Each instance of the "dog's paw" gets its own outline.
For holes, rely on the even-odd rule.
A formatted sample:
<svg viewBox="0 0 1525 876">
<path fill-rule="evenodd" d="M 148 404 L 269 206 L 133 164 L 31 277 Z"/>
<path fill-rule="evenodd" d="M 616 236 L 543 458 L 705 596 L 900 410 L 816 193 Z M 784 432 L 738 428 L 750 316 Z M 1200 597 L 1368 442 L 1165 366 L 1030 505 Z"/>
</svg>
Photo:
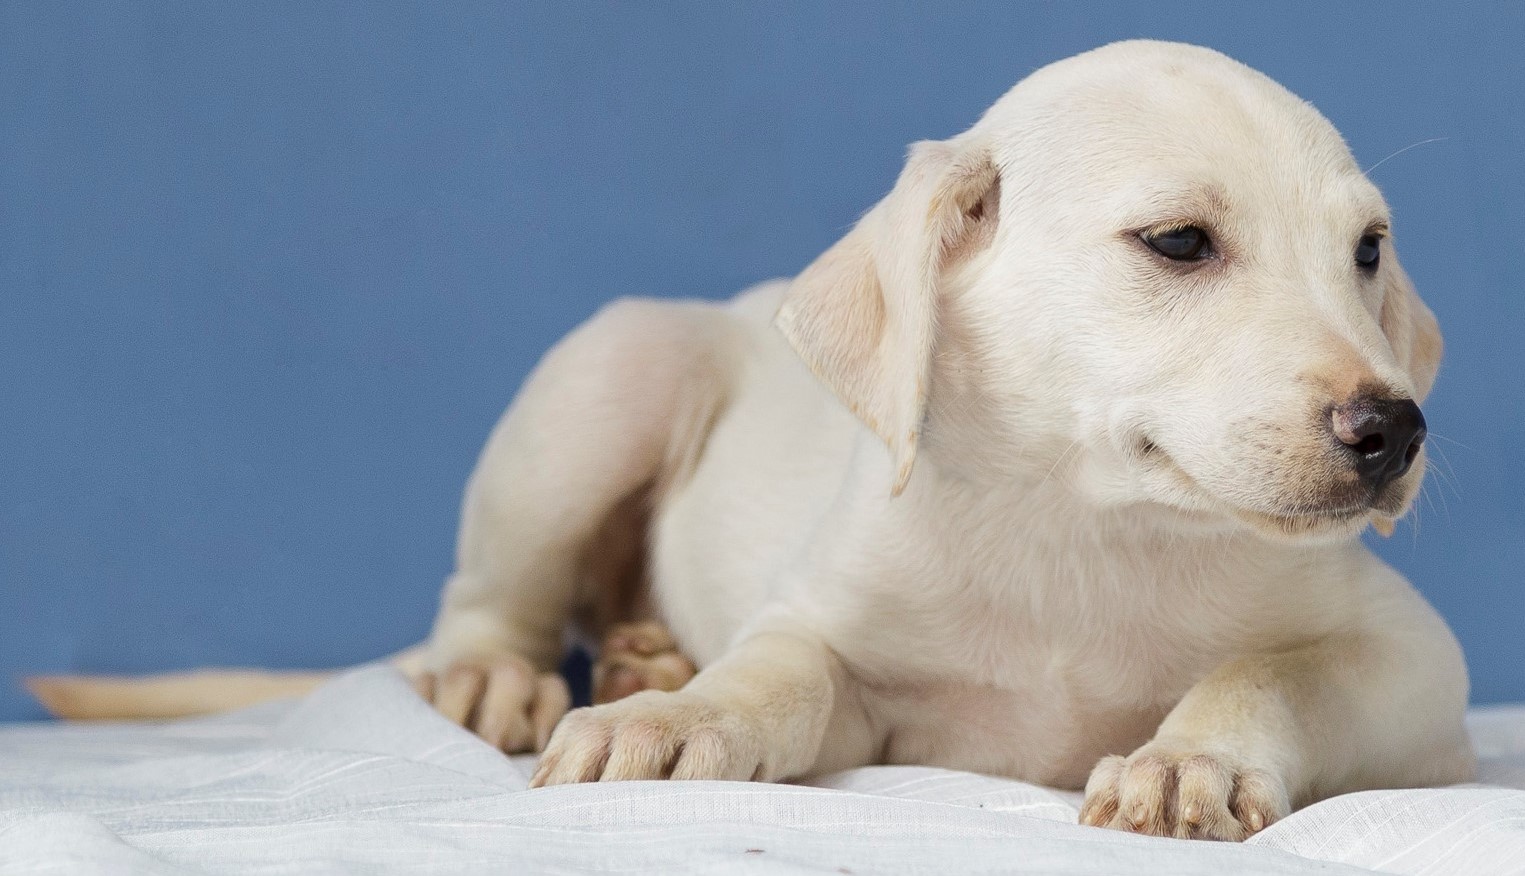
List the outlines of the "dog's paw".
<svg viewBox="0 0 1525 876">
<path fill-rule="evenodd" d="M 764 778 L 766 750 L 759 732 L 740 715 L 689 692 L 645 691 L 609 704 L 574 710 L 561 721 L 547 746 L 531 782 L 531 787 L 583 782 L 652 779 L 704 779 L 743 780 Z"/>
<path fill-rule="evenodd" d="M 597 704 L 610 703 L 644 690 L 676 691 L 695 675 L 697 669 L 679 650 L 676 642 L 666 627 L 654 621 L 615 625 L 604 638 L 598 659 L 592 670 L 593 702 Z"/>
<path fill-rule="evenodd" d="M 422 697 L 450 720 L 471 730 L 490 744 L 509 754 L 543 750 L 555 726 L 570 707 L 571 699 L 566 683 L 557 673 L 539 673 L 528 661 L 515 655 L 459 660 L 440 672 L 425 672 L 415 680 L 415 688 Z"/>
<path fill-rule="evenodd" d="M 1281 780 L 1269 771 L 1252 767 L 1228 756 L 1151 743 L 1125 758 L 1120 756 L 1105 757 L 1094 769 L 1085 788 L 1085 800 L 1080 813 L 1080 823 L 1157 836 L 1241 841 L 1290 813 L 1288 794 Z"/>
</svg>

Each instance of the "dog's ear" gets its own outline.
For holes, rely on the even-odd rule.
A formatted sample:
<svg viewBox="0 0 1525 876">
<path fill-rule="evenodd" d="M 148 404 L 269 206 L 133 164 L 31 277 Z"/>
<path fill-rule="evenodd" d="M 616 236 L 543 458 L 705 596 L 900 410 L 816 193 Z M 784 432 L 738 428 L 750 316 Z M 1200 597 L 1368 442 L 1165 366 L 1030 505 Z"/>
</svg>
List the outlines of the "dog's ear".
<svg viewBox="0 0 1525 876">
<path fill-rule="evenodd" d="M 969 144 L 930 141 L 914 144 L 894 190 L 859 221 L 853 230 L 806 268 L 792 283 L 775 322 L 793 347 L 821 380 L 889 446 L 896 472 L 891 494 L 898 495 L 909 480 L 925 408 L 936 324 L 939 278 L 950 261 L 989 241 L 994 230 L 999 204 L 999 176 L 986 148 Z"/>
<path fill-rule="evenodd" d="M 1437 320 L 1418 295 L 1414 286 L 1395 258 L 1384 260 L 1383 270 L 1385 278 L 1384 298 L 1380 319 L 1381 326 L 1399 362 L 1410 376 L 1414 388 L 1415 402 L 1422 402 L 1433 386 L 1438 371 L 1443 349 L 1443 343 Z"/>
</svg>

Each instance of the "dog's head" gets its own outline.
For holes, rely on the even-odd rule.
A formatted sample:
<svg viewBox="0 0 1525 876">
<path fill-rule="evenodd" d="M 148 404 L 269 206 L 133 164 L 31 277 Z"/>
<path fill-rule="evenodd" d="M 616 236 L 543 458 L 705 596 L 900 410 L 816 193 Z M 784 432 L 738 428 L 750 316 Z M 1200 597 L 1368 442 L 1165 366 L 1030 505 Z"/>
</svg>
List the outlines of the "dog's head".
<svg viewBox="0 0 1525 876">
<path fill-rule="evenodd" d="M 1348 536 L 1370 519 L 1386 524 L 1405 513 L 1423 474 L 1425 425 L 1418 407 L 1434 380 L 1441 348 L 1437 325 L 1396 260 L 1387 207 L 1332 126 L 1317 111 L 1262 75 L 1210 50 L 1171 43 L 1120 43 L 1051 65 L 1018 84 L 970 130 L 948 141 L 916 144 L 894 191 L 793 282 L 777 323 L 810 367 L 888 444 L 896 466 L 895 492 L 905 487 L 920 446 L 939 466 L 993 480 L 1058 476 L 1104 504 L 1162 503 L 1200 519 L 1235 520 L 1273 536 Z"/>
</svg>

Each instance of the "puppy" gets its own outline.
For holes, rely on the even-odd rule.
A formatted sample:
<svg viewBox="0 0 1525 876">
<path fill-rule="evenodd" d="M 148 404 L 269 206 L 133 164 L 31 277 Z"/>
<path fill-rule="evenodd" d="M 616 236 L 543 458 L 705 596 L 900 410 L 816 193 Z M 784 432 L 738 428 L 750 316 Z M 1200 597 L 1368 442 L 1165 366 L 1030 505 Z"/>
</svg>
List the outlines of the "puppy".
<svg viewBox="0 0 1525 876">
<path fill-rule="evenodd" d="M 613 303 L 546 354 L 489 440 L 466 492 L 457 564 L 418 670 L 420 690 L 444 712 L 510 752 L 544 746 L 534 784 L 665 778 L 775 781 L 878 762 L 927 764 L 1085 789 L 1084 823 L 1155 835 L 1239 840 L 1316 799 L 1357 789 L 1464 782 L 1474 767 L 1462 721 L 1468 685 L 1460 648 L 1436 612 L 1357 538 L 1367 523 L 1388 529 L 1413 500 L 1425 467 L 1423 400 L 1442 353 L 1437 325 L 1398 264 L 1385 203 L 1324 117 L 1268 78 L 1206 48 L 1128 41 L 1049 65 L 1018 84 L 962 135 L 914 145 L 894 190 L 797 278 L 758 286 L 725 304 L 632 300 Z M 632 622 L 651 635 L 641 659 L 692 660 L 622 680 L 623 698 L 572 712 L 554 669 L 572 624 L 599 634 Z"/>
<path fill-rule="evenodd" d="M 895 189 L 795 280 L 763 285 L 728 303 L 622 301 L 611 305 L 548 353 L 490 439 L 466 494 L 458 561 L 427 649 L 433 697 L 492 737 L 527 741 L 538 688 L 526 666 L 551 673 L 574 615 L 597 602 L 645 603 L 702 671 L 676 692 L 648 691 L 564 716 L 545 748 L 534 784 L 658 778 L 779 780 L 871 763 L 923 763 L 1086 789 L 1084 822 L 1157 835 L 1240 840 L 1309 801 L 1349 790 L 1465 781 L 1473 765 L 1462 722 L 1468 687 L 1461 653 L 1443 622 L 1412 588 L 1357 540 L 1368 521 L 1386 528 L 1408 508 L 1424 472 L 1422 400 L 1434 380 L 1442 345 L 1435 322 L 1396 261 L 1386 205 L 1328 121 L 1271 80 L 1213 51 L 1183 45 L 1130 41 L 1055 63 L 1018 84 L 963 135 L 914 145 Z"/>
</svg>

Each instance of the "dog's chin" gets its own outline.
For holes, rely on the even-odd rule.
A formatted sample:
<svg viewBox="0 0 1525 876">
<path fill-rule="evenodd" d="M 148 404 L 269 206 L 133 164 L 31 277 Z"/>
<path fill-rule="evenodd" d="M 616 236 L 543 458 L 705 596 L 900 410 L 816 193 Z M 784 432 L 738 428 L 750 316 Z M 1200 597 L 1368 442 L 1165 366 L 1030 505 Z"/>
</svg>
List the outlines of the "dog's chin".
<svg viewBox="0 0 1525 876">
<path fill-rule="evenodd" d="M 1267 539 L 1289 542 L 1326 542 L 1344 540 L 1357 536 L 1370 524 L 1384 535 L 1390 535 L 1395 524 L 1408 511 L 1423 471 L 1417 470 L 1391 486 L 1371 501 L 1350 505 L 1281 512 L 1227 505 L 1228 513 L 1236 520 Z"/>
<path fill-rule="evenodd" d="M 1235 519 L 1262 537 L 1274 541 L 1304 543 L 1342 541 L 1359 534 L 1372 519 L 1371 509 L 1356 508 L 1345 510 L 1298 514 L 1278 514 L 1245 509 L 1233 509 L 1231 513 Z"/>
<path fill-rule="evenodd" d="M 1397 520 L 1407 513 L 1423 475 L 1422 463 L 1370 501 L 1359 505 L 1292 513 L 1279 513 L 1248 509 L 1234 509 L 1234 516 L 1263 536 L 1274 540 L 1299 542 L 1344 540 L 1358 535 L 1370 524 L 1384 535 L 1390 535 Z"/>
<path fill-rule="evenodd" d="M 1422 468 L 1418 467 L 1371 502 L 1332 505 L 1326 508 L 1301 508 L 1282 510 L 1248 507 L 1205 488 L 1172 458 L 1163 455 L 1157 462 L 1169 477 L 1174 489 L 1167 503 L 1203 522 L 1215 518 L 1231 528 L 1247 528 L 1257 535 L 1268 540 L 1287 543 L 1325 543 L 1343 541 L 1356 536 L 1374 522 L 1385 535 L 1391 532 L 1391 524 L 1406 513 L 1422 476 Z"/>
</svg>

